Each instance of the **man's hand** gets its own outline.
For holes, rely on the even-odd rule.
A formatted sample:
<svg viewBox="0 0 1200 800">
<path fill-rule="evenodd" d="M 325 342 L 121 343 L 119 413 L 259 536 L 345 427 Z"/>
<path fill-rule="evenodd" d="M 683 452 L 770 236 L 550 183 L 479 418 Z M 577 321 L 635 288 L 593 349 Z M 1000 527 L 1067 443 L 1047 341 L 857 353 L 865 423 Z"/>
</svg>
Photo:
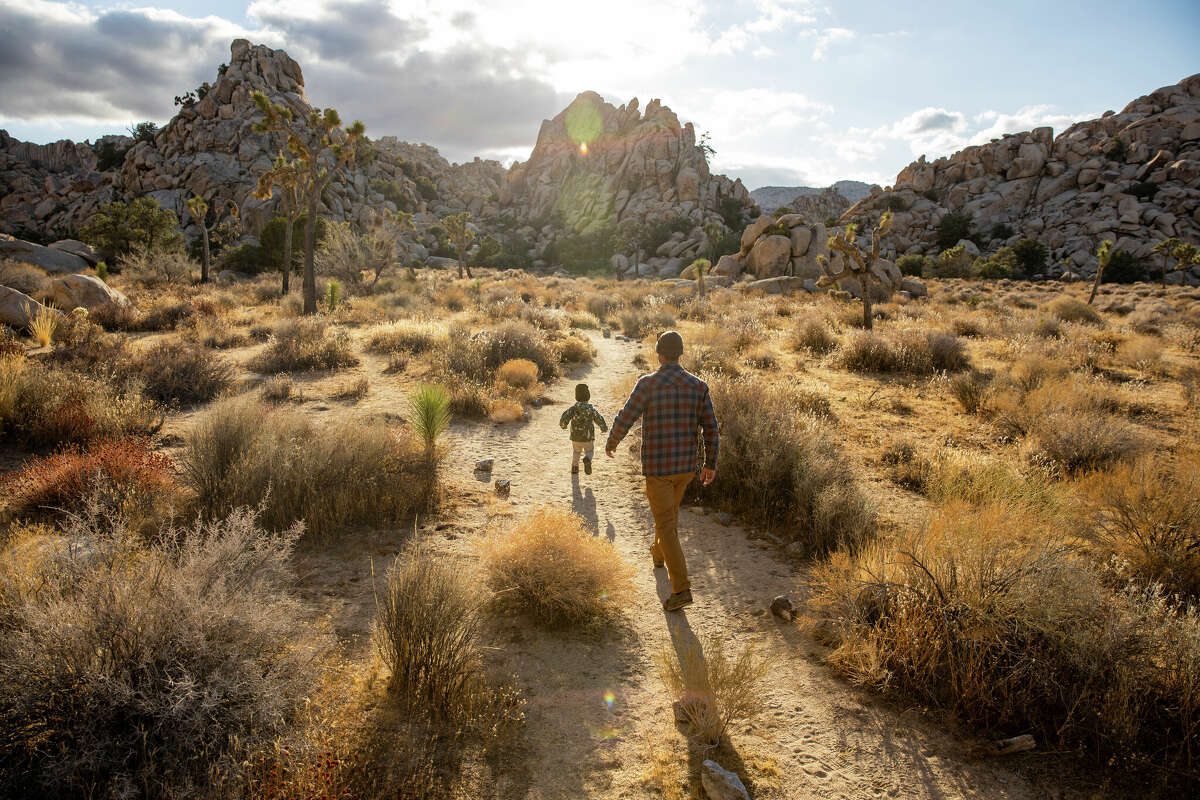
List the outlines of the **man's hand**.
<svg viewBox="0 0 1200 800">
<path fill-rule="evenodd" d="M 715 478 L 715 469 L 709 468 L 703 468 L 700 473 L 701 484 L 706 487 L 710 485 Z"/>
<path fill-rule="evenodd" d="M 615 457 L 614 456 L 614 451 L 612 450 L 606 450 L 606 454 L 610 459 Z"/>
</svg>

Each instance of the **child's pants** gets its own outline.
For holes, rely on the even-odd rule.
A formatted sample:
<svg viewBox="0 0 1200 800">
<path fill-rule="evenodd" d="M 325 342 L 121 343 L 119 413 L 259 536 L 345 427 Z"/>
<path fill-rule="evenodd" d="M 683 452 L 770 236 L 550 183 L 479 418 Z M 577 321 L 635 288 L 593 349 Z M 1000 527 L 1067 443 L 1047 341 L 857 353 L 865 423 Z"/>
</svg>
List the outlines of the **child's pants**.
<svg viewBox="0 0 1200 800">
<path fill-rule="evenodd" d="M 580 442 L 576 441 L 572 441 L 573 453 L 572 468 L 577 469 L 579 465 L 579 460 L 581 453 L 586 460 L 591 461 L 594 453 L 594 441 Z"/>
</svg>

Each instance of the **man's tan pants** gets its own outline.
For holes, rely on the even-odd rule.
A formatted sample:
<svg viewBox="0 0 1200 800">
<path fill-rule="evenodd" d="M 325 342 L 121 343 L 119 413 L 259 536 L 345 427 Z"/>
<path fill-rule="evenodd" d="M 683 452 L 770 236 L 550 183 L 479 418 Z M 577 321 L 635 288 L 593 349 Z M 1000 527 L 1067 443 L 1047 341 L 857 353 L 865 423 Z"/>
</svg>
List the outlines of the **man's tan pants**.
<svg viewBox="0 0 1200 800">
<path fill-rule="evenodd" d="M 650 551 L 654 562 L 665 562 L 674 594 L 690 589 L 690 584 L 683 552 L 679 540 L 677 527 L 679 506 L 687 486 L 694 477 L 693 472 L 662 476 L 646 476 L 646 493 L 655 523 L 655 539 Z"/>
</svg>

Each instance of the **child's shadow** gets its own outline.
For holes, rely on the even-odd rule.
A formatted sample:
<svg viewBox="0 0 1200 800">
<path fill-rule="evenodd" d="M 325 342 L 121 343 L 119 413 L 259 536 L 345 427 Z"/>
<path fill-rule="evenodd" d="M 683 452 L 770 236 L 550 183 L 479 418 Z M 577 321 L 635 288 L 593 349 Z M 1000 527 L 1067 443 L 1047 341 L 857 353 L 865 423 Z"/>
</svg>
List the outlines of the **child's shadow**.
<svg viewBox="0 0 1200 800">
<path fill-rule="evenodd" d="M 578 474 L 572 474 L 572 501 L 573 509 L 585 522 L 590 532 L 595 536 L 599 536 L 599 525 L 597 507 L 595 497 L 591 487 L 581 490 L 580 481 Z"/>
</svg>

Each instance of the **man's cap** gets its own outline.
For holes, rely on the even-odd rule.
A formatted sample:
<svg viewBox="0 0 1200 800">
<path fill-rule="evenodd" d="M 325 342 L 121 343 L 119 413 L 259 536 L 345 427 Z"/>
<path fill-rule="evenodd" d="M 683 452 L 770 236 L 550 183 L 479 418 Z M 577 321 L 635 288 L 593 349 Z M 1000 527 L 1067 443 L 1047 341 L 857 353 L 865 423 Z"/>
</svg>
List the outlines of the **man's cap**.
<svg viewBox="0 0 1200 800">
<path fill-rule="evenodd" d="M 684 347 L 682 337 L 677 331 L 670 330 L 660 334 L 655 348 L 657 353 L 668 359 L 678 359 L 683 353 Z"/>
<path fill-rule="evenodd" d="M 584 402 L 590 399 L 590 389 L 586 383 L 579 383 L 575 388 L 575 397 L 577 401 Z"/>
</svg>

